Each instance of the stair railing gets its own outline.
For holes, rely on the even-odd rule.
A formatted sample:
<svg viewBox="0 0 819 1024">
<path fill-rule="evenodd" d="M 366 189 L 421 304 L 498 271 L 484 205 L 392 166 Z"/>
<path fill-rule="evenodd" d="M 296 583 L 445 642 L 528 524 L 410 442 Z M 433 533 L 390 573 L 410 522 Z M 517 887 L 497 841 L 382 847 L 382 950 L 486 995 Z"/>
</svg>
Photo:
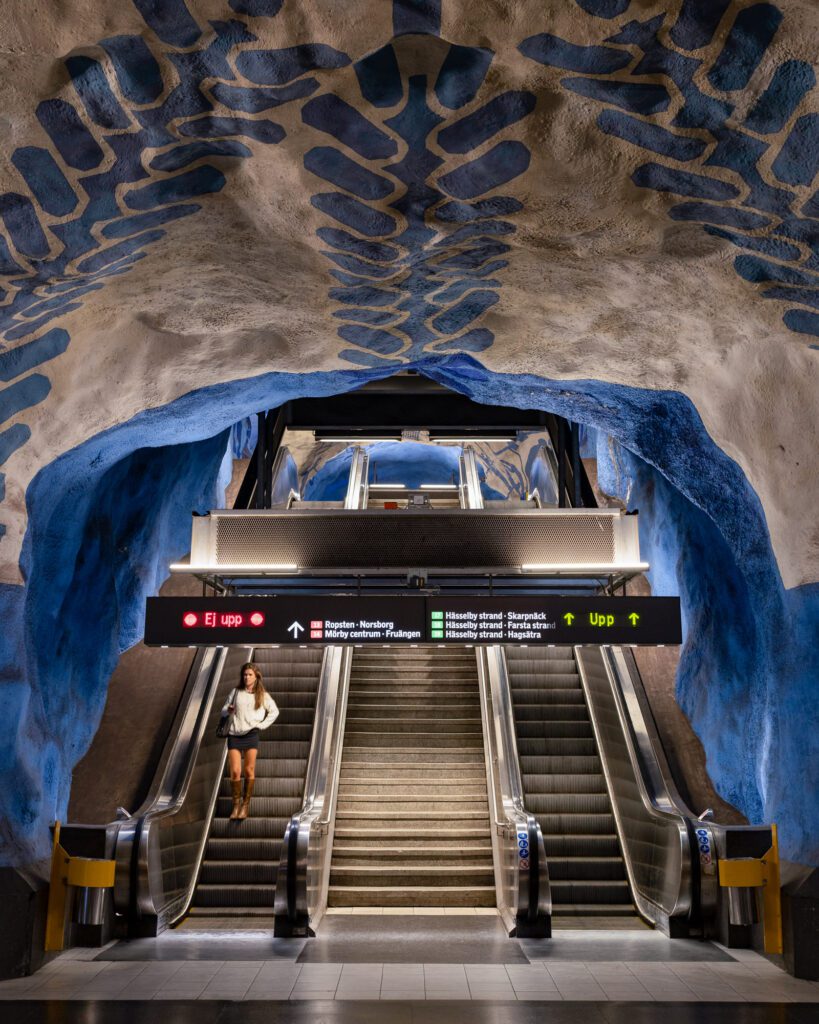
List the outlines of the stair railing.
<svg viewBox="0 0 819 1024">
<path fill-rule="evenodd" d="M 313 733 L 306 775 L 304 803 L 300 811 L 293 815 L 286 829 L 278 871 L 274 910 L 274 934 L 278 937 L 314 935 L 327 903 L 335 818 L 353 648 L 349 646 L 330 646 L 325 649 L 317 696 Z"/>
<path fill-rule="evenodd" d="M 550 936 L 552 903 L 544 841 L 538 821 L 525 808 L 512 709 L 511 693 L 503 648 L 497 646 L 476 648 L 487 776 L 498 910 L 511 936 L 541 938 Z"/>
</svg>

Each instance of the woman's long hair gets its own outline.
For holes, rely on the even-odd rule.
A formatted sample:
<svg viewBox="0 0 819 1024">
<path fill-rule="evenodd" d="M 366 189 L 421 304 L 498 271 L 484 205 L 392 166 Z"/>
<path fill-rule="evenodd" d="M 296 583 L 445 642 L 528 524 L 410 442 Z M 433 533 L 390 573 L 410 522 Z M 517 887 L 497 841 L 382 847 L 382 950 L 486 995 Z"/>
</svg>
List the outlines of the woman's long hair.
<svg viewBox="0 0 819 1024">
<path fill-rule="evenodd" d="M 255 704 L 255 708 L 260 709 L 263 705 L 266 692 L 263 682 L 263 676 L 258 666 L 254 663 L 245 663 L 240 669 L 238 690 L 245 690 L 244 673 L 246 669 L 250 669 L 255 673 L 256 681 L 254 690 Z"/>
</svg>

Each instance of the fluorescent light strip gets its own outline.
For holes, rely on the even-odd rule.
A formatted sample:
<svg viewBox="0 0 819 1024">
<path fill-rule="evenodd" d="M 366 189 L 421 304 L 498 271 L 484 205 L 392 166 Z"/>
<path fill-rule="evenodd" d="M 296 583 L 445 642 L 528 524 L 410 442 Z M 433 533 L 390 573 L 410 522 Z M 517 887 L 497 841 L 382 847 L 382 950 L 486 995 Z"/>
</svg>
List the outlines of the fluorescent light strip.
<svg viewBox="0 0 819 1024">
<path fill-rule="evenodd" d="M 457 484 L 447 484 L 429 483 L 427 484 L 421 484 L 419 489 L 424 490 L 435 490 L 458 491 L 459 488 Z"/>
<path fill-rule="evenodd" d="M 221 565 L 198 565 L 182 562 L 170 564 L 170 572 L 198 572 L 221 573 L 229 572 L 233 573 L 252 572 L 282 573 L 284 574 L 295 573 L 299 572 L 299 566 L 294 564 L 273 564 Z"/>
<path fill-rule="evenodd" d="M 406 485 L 403 483 L 394 483 L 390 484 L 384 483 L 374 483 L 368 485 L 369 490 L 384 490 L 405 489 Z"/>
<path fill-rule="evenodd" d="M 325 443 L 364 444 L 373 444 L 381 442 L 397 442 L 402 440 L 400 436 L 394 436 L 374 437 L 317 437 L 316 440 Z"/>
<path fill-rule="evenodd" d="M 522 564 L 520 567 L 523 572 L 561 571 L 592 571 L 607 574 L 625 571 L 647 571 L 650 567 L 649 563 L 642 562 L 637 564 L 627 565 L 610 564 L 610 565 L 583 563 L 558 563 L 536 564 Z"/>
<path fill-rule="evenodd" d="M 506 437 L 492 437 L 478 436 L 468 437 L 434 437 L 430 439 L 432 443 L 441 444 L 447 444 L 451 443 L 462 444 L 471 442 L 490 443 L 511 443 L 516 439 L 512 436 Z"/>
</svg>

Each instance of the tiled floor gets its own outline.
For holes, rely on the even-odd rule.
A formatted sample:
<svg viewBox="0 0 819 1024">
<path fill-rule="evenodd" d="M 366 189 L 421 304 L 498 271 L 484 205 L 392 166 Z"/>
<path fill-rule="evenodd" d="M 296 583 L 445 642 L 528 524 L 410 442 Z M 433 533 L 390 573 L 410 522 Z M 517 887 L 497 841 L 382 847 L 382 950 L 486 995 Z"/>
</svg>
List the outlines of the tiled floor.
<svg viewBox="0 0 819 1024">
<path fill-rule="evenodd" d="M 56 959 L 32 977 L 0 982 L 0 999 L 29 1001 L 134 1000 L 276 1001 L 280 1000 L 389 1001 L 462 1000 L 622 1003 L 742 1003 L 814 1003 L 819 1021 L 819 983 L 795 980 L 765 958 L 747 951 L 733 951 L 737 958 L 727 962 L 594 962 L 568 961 L 519 964 L 301 964 L 278 961 L 162 961 L 140 962 L 86 960 L 73 951 Z"/>
</svg>

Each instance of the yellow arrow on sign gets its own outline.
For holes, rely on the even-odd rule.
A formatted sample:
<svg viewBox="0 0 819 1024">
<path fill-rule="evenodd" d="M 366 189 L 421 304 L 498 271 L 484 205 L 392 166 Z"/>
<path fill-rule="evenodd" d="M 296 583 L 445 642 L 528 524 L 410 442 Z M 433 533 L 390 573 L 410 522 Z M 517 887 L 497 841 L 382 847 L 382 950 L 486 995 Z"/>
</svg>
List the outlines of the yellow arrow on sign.
<svg viewBox="0 0 819 1024">
<path fill-rule="evenodd" d="M 563 615 L 564 620 L 566 621 L 567 625 L 571 625 L 575 617 L 573 613 L 568 612 Z"/>
<path fill-rule="evenodd" d="M 628 617 L 632 624 L 632 626 L 636 626 L 640 618 L 639 614 L 632 612 Z"/>
</svg>

